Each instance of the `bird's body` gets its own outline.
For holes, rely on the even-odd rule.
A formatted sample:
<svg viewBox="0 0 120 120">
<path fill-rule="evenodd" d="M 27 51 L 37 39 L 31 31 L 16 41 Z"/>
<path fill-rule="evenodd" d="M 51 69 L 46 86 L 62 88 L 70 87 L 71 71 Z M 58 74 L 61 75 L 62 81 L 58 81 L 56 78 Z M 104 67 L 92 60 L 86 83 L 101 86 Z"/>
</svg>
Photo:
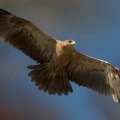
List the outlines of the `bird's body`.
<svg viewBox="0 0 120 120">
<path fill-rule="evenodd" d="M 32 77 L 31 81 L 34 81 L 39 88 L 41 91 L 41 89 L 50 94 L 56 94 L 61 95 L 63 94 L 68 95 L 69 92 L 73 92 L 73 90 L 71 86 L 70 81 L 74 82 L 80 86 L 83 86 L 91 89 L 98 92 L 98 93 L 108 95 L 113 97 L 113 98 L 116 102 L 120 102 L 120 71 L 118 68 L 114 67 L 107 62 L 105 61 L 96 59 L 78 52 L 73 46 L 76 42 L 72 40 L 67 40 L 63 41 L 57 40 L 44 33 L 44 32 L 35 26 L 35 25 L 28 21 L 18 17 L 2 9 L 0 9 L 0 37 L 6 42 L 7 42 L 14 47 L 20 50 L 38 63 L 37 65 L 28 66 L 28 68 L 33 70 L 28 74 L 28 75 Z"/>
<path fill-rule="evenodd" d="M 59 41 L 56 45 L 56 50 L 52 57 L 50 61 L 50 66 L 51 64 L 50 69 L 50 70 L 53 74 L 54 73 L 58 76 L 64 72 L 65 72 L 66 66 L 70 63 L 70 59 L 72 56 L 73 51 L 74 51 L 73 45 L 75 42 L 71 40 L 68 40 L 64 41 Z M 70 43 L 69 45 L 69 41 L 72 41 L 71 45 Z M 70 52 L 71 54 L 69 54 Z"/>
</svg>

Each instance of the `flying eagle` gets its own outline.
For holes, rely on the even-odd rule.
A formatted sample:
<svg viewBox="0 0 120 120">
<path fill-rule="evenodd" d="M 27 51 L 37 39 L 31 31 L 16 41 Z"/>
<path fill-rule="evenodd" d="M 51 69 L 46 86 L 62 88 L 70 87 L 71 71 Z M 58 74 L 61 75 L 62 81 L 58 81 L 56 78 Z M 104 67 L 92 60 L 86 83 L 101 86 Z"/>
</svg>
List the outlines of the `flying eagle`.
<svg viewBox="0 0 120 120">
<path fill-rule="evenodd" d="M 33 70 L 27 75 L 31 76 L 31 81 L 34 81 L 40 90 L 44 90 L 44 92 L 48 92 L 50 94 L 56 94 L 61 95 L 63 94 L 68 95 L 69 92 L 73 92 L 73 90 L 71 86 L 70 81 L 74 82 L 80 86 L 83 86 L 98 92 L 98 93 L 108 95 L 113 97 L 113 98 L 116 102 L 120 102 L 120 71 L 118 68 L 114 67 L 110 64 L 108 62 L 90 57 L 79 52 L 75 50 L 76 49 L 72 46 L 75 44 L 75 41 L 71 40 L 60 41 L 53 38 L 46 34 L 45 33 L 30 22 L 26 20 L 16 16 L 2 9 L 0 9 L 0 37 L 3 38 L 4 42 L 7 42 L 14 47 L 20 50 L 39 64 L 36 65 L 28 66 L 28 68 Z"/>
</svg>

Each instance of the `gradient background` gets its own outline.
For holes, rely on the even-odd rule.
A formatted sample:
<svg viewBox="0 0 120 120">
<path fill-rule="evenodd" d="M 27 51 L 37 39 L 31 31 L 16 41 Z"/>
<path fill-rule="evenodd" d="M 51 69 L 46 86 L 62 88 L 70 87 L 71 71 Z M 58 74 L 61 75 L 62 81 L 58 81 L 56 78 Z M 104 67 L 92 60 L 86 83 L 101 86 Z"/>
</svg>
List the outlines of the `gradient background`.
<svg viewBox="0 0 120 120">
<path fill-rule="evenodd" d="M 74 91 L 73 93 L 68 95 L 67 97 L 63 95 L 60 97 L 57 95 L 47 95 L 49 94 L 39 90 L 30 79 L 27 75 L 30 70 L 27 69 L 26 66 L 36 64 L 36 62 L 32 60 L 21 52 L 0 40 L 0 120 L 109 120 L 120 120 L 120 104 L 113 101 L 112 97 L 106 97 L 86 88 L 80 87 L 76 84 L 72 83 Z M 18 0 L 0 0 L 0 7 L 8 11 L 26 19 L 32 22 L 45 32 L 51 36 L 55 38 L 60 40 L 71 39 L 75 40 L 77 44 L 75 47 L 78 51 L 96 58 L 102 59 L 111 63 L 111 64 L 120 68 L 120 29 L 120 0 Z"/>
</svg>

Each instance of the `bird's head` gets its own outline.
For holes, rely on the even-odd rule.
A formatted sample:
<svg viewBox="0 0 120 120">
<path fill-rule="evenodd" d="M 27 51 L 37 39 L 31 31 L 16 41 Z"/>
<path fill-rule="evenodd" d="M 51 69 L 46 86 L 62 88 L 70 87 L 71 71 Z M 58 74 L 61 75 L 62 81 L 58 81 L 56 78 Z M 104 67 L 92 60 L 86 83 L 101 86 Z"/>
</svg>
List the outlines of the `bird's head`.
<svg viewBox="0 0 120 120">
<path fill-rule="evenodd" d="M 75 41 L 71 40 L 66 40 L 64 41 L 58 41 L 58 47 L 59 45 L 65 50 L 71 48 L 73 48 L 73 45 L 76 44 Z"/>
<path fill-rule="evenodd" d="M 76 44 L 76 42 L 72 40 L 65 40 L 64 42 L 65 46 L 74 46 L 72 45 Z"/>
</svg>

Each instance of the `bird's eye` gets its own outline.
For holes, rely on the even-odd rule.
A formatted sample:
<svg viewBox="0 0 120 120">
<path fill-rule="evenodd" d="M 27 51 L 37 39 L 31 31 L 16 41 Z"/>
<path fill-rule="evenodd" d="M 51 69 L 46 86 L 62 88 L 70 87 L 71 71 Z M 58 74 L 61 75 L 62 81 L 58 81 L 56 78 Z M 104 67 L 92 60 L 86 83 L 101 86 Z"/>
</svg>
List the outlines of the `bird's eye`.
<svg viewBox="0 0 120 120">
<path fill-rule="evenodd" d="M 70 41 L 69 39 L 69 43 L 72 43 L 71 39 Z"/>
</svg>

